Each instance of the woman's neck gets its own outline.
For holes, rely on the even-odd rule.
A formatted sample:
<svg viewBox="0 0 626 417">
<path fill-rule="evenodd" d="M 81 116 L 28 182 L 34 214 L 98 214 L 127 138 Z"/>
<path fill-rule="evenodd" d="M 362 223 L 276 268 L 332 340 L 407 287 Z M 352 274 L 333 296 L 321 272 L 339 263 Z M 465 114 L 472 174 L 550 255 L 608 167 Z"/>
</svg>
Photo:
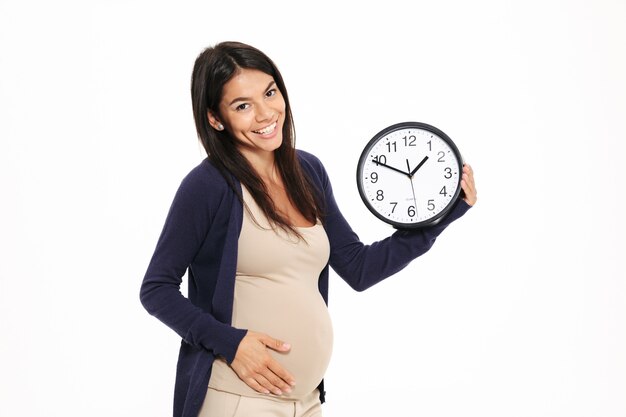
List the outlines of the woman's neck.
<svg viewBox="0 0 626 417">
<path fill-rule="evenodd" d="M 253 169 L 264 182 L 269 183 L 275 183 L 279 181 L 280 177 L 275 161 L 274 152 L 259 153 L 257 152 L 246 152 L 242 150 L 243 155 L 248 161 Z"/>
</svg>

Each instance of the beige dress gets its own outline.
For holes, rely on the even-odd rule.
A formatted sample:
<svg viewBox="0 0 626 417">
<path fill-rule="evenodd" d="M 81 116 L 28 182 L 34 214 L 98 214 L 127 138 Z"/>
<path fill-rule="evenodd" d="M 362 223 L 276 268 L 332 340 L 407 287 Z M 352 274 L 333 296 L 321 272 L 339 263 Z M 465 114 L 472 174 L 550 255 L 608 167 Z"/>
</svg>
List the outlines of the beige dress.
<svg viewBox="0 0 626 417">
<path fill-rule="evenodd" d="M 327 236 L 321 224 L 297 228 L 304 240 L 277 229 L 272 229 L 267 220 L 246 189 L 242 187 L 244 201 L 254 216 L 255 222 L 245 209 L 241 233 L 238 242 L 238 256 L 232 322 L 234 327 L 261 332 L 291 344 L 291 349 L 287 354 L 268 350 L 280 364 L 294 376 L 296 385 L 290 394 L 286 393 L 276 398 L 300 399 L 311 393 L 319 385 L 329 364 L 333 340 L 332 327 L 327 308 L 318 288 L 318 278 L 329 259 L 329 244 Z M 269 397 L 255 391 L 242 381 L 224 361 L 219 359 L 214 362 L 209 387 L 239 395 Z"/>
</svg>

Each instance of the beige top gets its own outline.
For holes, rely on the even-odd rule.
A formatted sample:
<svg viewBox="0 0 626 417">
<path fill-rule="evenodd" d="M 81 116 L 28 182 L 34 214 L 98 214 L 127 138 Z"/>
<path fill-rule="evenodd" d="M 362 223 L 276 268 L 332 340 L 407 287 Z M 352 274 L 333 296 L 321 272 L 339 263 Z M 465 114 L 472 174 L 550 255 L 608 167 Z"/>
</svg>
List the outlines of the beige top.
<svg viewBox="0 0 626 417">
<path fill-rule="evenodd" d="M 287 353 L 279 353 L 269 348 L 270 353 L 294 376 L 296 385 L 290 394 L 286 393 L 276 398 L 299 399 L 309 394 L 320 384 L 330 360 L 333 337 L 330 316 L 318 288 L 319 275 L 327 263 L 330 249 L 327 236 L 321 224 L 297 228 L 304 240 L 278 229 L 274 230 L 245 187 L 242 187 L 244 200 L 258 224 L 251 219 L 248 211 L 244 210 L 243 224 L 238 243 L 238 256 L 232 322 L 232 326 L 264 333 L 291 344 L 291 350 Z M 257 392 L 242 381 L 224 360 L 215 360 L 209 387 L 245 396 L 268 396 Z"/>
</svg>

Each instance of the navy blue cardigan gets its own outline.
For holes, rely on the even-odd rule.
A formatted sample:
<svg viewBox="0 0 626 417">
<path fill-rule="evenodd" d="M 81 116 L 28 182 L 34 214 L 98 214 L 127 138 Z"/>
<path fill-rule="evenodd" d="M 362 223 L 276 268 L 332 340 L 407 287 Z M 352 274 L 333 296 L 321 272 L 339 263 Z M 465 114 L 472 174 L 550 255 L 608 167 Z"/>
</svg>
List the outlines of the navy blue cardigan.
<svg viewBox="0 0 626 417">
<path fill-rule="evenodd" d="M 205 159 L 184 178 L 173 200 L 161 234 L 141 286 L 140 299 L 146 310 L 178 333 L 182 339 L 177 368 L 174 399 L 174 417 L 196 417 L 205 397 L 214 357 L 221 356 L 230 364 L 234 359 L 239 343 L 248 330 L 231 327 L 231 322 L 239 237 L 243 216 L 243 207 L 236 194 L 209 160 Z M 324 227 L 330 241 L 330 258 L 319 279 L 319 291 L 328 304 L 328 288 L 329 266 L 355 290 L 362 291 L 399 271 L 414 259 L 429 250 L 437 237 L 447 225 L 463 215 L 471 207 L 461 199 L 444 220 L 435 226 L 415 231 L 397 231 L 388 238 L 365 246 L 353 231 L 337 207 L 326 171 L 318 158 L 303 151 L 297 153 L 302 167 L 322 193 L 325 203 Z M 181 294 L 180 287 L 184 273 L 188 271 L 188 299 Z M 325 401 L 322 383 L 320 387 L 321 401 Z"/>
</svg>

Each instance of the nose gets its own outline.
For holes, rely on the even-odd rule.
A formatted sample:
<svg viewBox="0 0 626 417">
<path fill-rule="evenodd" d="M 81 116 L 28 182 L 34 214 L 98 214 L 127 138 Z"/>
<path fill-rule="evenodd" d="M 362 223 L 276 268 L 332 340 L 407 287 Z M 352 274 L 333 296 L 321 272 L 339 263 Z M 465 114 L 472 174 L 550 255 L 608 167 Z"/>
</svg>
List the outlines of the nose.
<svg viewBox="0 0 626 417">
<path fill-rule="evenodd" d="M 256 118 L 258 122 L 262 122 L 267 120 L 271 120 L 274 114 L 274 110 L 272 108 L 268 103 L 262 101 L 257 105 Z"/>
</svg>

